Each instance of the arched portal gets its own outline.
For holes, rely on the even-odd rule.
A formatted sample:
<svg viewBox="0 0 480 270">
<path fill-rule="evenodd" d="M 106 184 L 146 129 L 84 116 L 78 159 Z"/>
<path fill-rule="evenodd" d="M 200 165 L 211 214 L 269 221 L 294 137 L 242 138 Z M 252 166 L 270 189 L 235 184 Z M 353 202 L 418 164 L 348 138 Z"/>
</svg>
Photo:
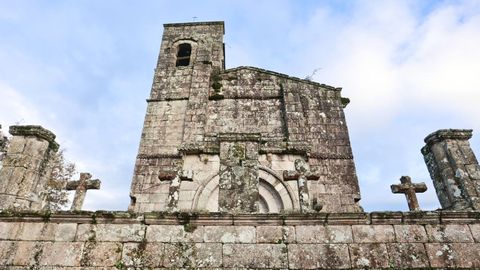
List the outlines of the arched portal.
<svg viewBox="0 0 480 270">
<path fill-rule="evenodd" d="M 298 209 L 298 203 L 295 203 L 296 201 L 294 194 L 290 188 L 273 171 L 265 167 L 259 167 L 259 213 L 277 213 L 284 210 L 293 210 Z M 218 174 L 206 180 L 198 189 L 195 195 L 192 205 L 192 209 L 197 210 L 207 210 L 211 212 L 218 212 L 219 177 Z"/>
</svg>

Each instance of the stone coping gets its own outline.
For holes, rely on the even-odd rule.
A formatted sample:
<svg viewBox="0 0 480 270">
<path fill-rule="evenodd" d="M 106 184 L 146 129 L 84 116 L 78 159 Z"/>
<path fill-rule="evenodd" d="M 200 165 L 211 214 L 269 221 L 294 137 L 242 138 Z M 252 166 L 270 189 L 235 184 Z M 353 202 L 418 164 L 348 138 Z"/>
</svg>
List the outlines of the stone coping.
<svg viewBox="0 0 480 270">
<path fill-rule="evenodd" d="M 471 138 L 472 136 L 472 129 L 441 129 L 432 133 L 425 137 L 424 141 L 427 145 L 431 145 L 437 142 L 442 141 L 448 139 L 463 140 L 467 140 Z"/>
<path fill-rule="evenodd" d="M 165 28 L 168 27 L 177 27 L 190 26 L 194 26 L 213 25 L 219 25 L 223 27 L 221 28 L 224 28 L 224 21 L 208 21 L 204 22 L 195 22 L 177 23 L 167 23 L 163 25 Z M 223 30 L 223 34 L 225 34 L 224 30 Z"/>
<path fill-rule="evenodd" d="M 67 223 L 98 223 L 164 225 L 180 225 L 189 224 L 215 226 L 238 225 L 248 225 L 252 226 L 263 225 L 371 225 L 381 224 L 385 225 L 408 224 L 480 224 L 480 211 L 430 211 L 408 212 L 382 212 L 360 213 L 316 213 L 304 214 L 300 213 L 278 214 L 237 214 L 217 213 L 183 212 L 170 213 L 166 212 L 158 212 L 138 213 L 123 211 L 68 211 L 50 212 L 18 211 L 0 210 L 0 222 L 44 222 Z"/>
<path fill-rule="evenodd" d="M 54 151 L 58 150 L 59 146 L 57 142 L 55 142 L 56 135 L 52 132 L 46 129 L 39 125 L 14 125 L 9 127 L 9 133 L 14 136 L 33 136 L 44 139 L 45 140 L 49 142 L 49 147 L 53 149 Z"/>
</svg>

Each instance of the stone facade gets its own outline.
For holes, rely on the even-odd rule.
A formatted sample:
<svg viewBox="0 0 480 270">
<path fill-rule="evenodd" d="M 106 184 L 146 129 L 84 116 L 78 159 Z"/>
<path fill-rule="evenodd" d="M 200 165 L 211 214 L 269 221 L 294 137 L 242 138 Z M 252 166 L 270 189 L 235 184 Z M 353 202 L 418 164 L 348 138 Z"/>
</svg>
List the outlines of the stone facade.
<svg viewBox="0 0 480 270">
<path fill-rule="evenodd" d="M 10 142 L 9 148 L 3 160 L 3 166 L 0 171 L 0 209 L 21 209 L 38 210 L 42 208 L 42 200 L 39 196 L 46 186 L 49 175 L 48 166 L 49 156 L 58 150 L 58 145 L 55 141 L 55 135 L 51 132 L 39 126 L 11 126 L 9 132 L 13 136 Z"/>
<path fill-rule="evenodd" d="M 130 212 L 42 212 L 39 197 L 49 177 L 48 166 L 50 156 L 58 149 L 54 134 L 39 126 L 12 126 L 9 131 L 13 136 L 0 169 L 0 269 L 336 269 L 480 269 L 480 167 L 468 143 L 472 130 L 440 130 L 426 137 L 422 151 L 444 211 L 421 212 L 414 200 L 410 199 L 411 212 L 383 212 L 363 213 L 358 203 L 360 197 L 343 109 L 347 100 L 340 96 L 340 89 L 252 67 L 224 69 L 223 22 L 165 24 L 160 56 L 148 104 L 132 185 Z M 79 181 L 66 182 L 67 188 L 84 191 L 100 184 L 84 172 Z M 394 185 L 392 191 L 415 193 L 424 189 L 423 185 L 412 184 L 409 177 L 402 177 L 402 185 Z M 76 210 L 85 193 L 79 193 Z M 0 136 L 0 155 L 3 149 L 3 136 Z"/>
<path fill-rule="evenodd" d="M 129 209 L 136 212 L 175 210 L 191 210 L 240 213 L 264 213 L 321 211 L 326 212 L 357 212 L 362 210 L 359 205 L 360 195 L 343 108 L 346 100 L 340 94 L 341 89 L 253 67 L 224 68 L 223 22 L 166 24 L 146 115 L 131 188 L 132 201 Z M 318 177 L 302 180 L 284 179 L 284 171 L 295 170 L 295 161 L 305 161 Z M 192 179 L 175 178 L 176 172 L 192 172 Z M 186 54 L 189 63 L 184 62 Z"/>
<path fill-rule="evenodd" d="M 81 212 L 0 214 L 0 269 L 209 269 L 434 269 L 457 268 L 471 269 L 480 267 L 480 216 L 478 212 L 415 212 L 339 213 L 293 214 L 289 215 L 267 214 L 245 214 L 241 215 L 180 213 L 174 214 L 163 212 L 140 214 L 121 212 Z"/>
</svg>

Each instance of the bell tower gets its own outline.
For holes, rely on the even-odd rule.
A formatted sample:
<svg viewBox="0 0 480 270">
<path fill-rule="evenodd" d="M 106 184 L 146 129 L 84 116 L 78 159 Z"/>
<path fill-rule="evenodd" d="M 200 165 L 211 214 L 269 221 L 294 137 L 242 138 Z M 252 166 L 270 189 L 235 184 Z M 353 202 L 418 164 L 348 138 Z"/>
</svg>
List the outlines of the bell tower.
<svg viewBox="0 0 480 270">
<path fill-rule="evenodd" d="M 147 100 L 148 104 L 131 188 L 131 204 L 129 208 L 136 211 L 149 211 L 163 209 L 169 192 L 167 186 L 159 180 L 160 171 L 168 172 L 181 170 L 182 166 L 182 158 L 178 150 L 181 146 L 203 141 L 204 134 L 206 106 L 208 100 L 209 84 L 211 74 L 224 70 L 224 48 L 223 44 L 224 22 L 199 22 L 191 23 L 165 24 L 158 62 L 156 67 L 150 96 Z"/>
</svg>

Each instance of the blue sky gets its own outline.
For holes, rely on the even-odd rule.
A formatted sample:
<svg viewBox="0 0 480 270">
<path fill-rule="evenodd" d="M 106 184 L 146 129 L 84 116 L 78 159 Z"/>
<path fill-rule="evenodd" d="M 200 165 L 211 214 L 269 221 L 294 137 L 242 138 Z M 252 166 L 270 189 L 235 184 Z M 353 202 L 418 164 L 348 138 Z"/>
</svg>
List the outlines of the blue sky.
<svg viewBox="0 0 480 270">
<path fill-rule="evenodd" d="M 343 88 L 343 95 L 352 99 L 346 113 L 362 196 L 361 204 L 367 211 L 386 210 L 407 210 L 405 196 L 390 193 L 390 184 L 399 182 L 400 175 L 410 175 L 414 181 L 425 181 L 429 187 L 428 192 L 418 196 L 422 209 L 437 209 L 439 205 L 420 151 L 425 136 L 440 128 L 471 128 L 475 131 L 471 143 L 475 152 L 480 153 L 480 112 L 477 108 L 480 98 L 480 1 L 468 1 L 233 1 L 12 1 L 0 0 L 0 123 L 4 128 L 13 124 L 39 124 L 57 134 L 57 140 L 66 151 L 67 158 L 76 163 L 79 171 L 87 171 L 102 180 L 102 190 L 87 192 L 85 209 L 126 209 L 129 201 L 128 194 L 148 96 L 159 49 L 164 23 L 219 20 L 225 21 L 226 65 L 230 68 L 242 65 L 254 66 L 303 78 L 320 69 L 313 77 L 314 81 Z"/>
</svg>

